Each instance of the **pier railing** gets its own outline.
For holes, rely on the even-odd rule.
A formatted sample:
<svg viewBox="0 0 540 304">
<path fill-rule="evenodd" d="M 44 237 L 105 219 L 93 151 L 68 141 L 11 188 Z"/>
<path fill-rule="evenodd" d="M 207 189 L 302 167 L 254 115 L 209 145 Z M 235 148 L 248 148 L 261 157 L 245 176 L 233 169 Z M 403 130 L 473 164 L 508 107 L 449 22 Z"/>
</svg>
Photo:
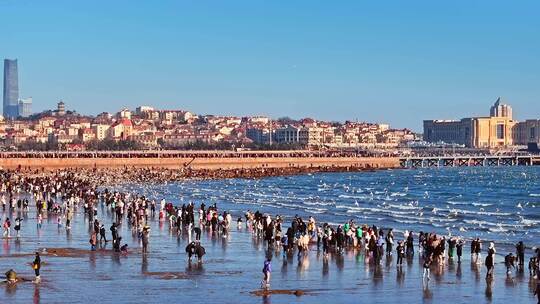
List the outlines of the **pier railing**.
<svg viewBox="0 0 540 304">
<path fill-rule="evenodd" d="M 414 157 L 400 158 L 401 167 L 406 168 L 423 168 L 446 167 L 469 167 L 492 166 L 525 166 L 540 165 L 540 156 L 532 155 L 521 155 L 511 156 L 505 155 L 501 156 L 493 155 L 485 155 L 481 156 L 453 156 L 431 157 Z"/>
</svg>

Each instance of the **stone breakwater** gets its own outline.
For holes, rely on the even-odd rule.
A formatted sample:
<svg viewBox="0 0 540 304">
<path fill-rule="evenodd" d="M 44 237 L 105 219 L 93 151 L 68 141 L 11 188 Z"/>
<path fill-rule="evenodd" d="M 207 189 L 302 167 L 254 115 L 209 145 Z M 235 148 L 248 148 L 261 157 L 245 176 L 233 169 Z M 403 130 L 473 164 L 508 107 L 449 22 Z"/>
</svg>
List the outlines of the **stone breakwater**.
<svg viewBox="0 0 540 304">
<path fill-rule="evenodd" d="M 127 167 L 134 168 L 156 168 L 202 170 L 232 170 L 269 169 L 288 169 L 284 171 L 304 171 L 308 172 L 327 171 L 356 171 L 376 169 L 391 169 L 400 167 L 399 158 L 389 157 L 251 157 L 247 158 L 241 157 L 199 157 L 189 158 L 185 157 L 171 158 L 149 157 L 123 158 L 79 158 L 75 157 L 65 158 L 12 158 L 0 158 L 0 169 L 38 169 L 51 170 L 71 168 L 123 168 Z"/>
</svg>

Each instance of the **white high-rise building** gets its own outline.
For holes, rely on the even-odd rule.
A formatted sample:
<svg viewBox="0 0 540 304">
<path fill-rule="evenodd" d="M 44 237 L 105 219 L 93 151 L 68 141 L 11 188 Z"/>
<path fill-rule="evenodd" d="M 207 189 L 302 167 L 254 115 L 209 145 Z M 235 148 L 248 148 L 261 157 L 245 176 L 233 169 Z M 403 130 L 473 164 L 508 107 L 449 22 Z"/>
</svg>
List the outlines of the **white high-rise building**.
<svg viewBox="0 0 540 304">
<path fill-rule="evenodd" d="M 28 116 L 32 115 L 32 97 L 28 97 L 30 98 L 19 99 L 18 106 L 18 115 L 21 117 L 30 117 Z"/>
</svg>

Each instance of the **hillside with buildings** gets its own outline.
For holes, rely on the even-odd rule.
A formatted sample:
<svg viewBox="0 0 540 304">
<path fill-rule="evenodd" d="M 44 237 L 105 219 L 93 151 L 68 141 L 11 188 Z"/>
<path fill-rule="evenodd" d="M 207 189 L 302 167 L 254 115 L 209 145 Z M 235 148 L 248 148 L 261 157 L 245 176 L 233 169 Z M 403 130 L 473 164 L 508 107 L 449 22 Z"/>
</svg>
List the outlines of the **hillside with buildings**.
<svg viewBox="0 0 540 304">
<path fill-rule="evenodd" d="M 77 150 L 93 149 L 98 150 L 138 149 L 214 149 L 250 148 L 261 149 L 297 149 L 304 148 L 317 149 L 340 148 L 392 148 L 416 138 L 414 133 L 406 129 L 392 129 L 386 124 L 351 122 L 342 123 L 319 121 L 308 118 L 300 120 L 294 120 L 286 118 L 274 120 L 263 116 L 244 117 L 205 115 L 199 115 L 183 110 L 160 110 L 147 106 L 139 106 L 135 110 L 123 109 L 116 113 L 102 113 L 96 116 L 81 115 L 74 111 L 67 110 L 64 102 L 59 102 L 56 110 L 50 110 L 25 118 L 3 119 L 0 124 L 0 140 L 5 149 L 34 150 L 54 150 L 58 149 Z"/>
</svg>

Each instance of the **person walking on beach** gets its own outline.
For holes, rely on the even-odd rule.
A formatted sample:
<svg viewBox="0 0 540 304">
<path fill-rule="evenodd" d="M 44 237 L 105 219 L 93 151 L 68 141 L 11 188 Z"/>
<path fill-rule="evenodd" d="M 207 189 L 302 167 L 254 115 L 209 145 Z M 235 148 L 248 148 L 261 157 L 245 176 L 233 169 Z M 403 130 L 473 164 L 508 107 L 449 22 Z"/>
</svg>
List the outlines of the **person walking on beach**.
<svg viewBox="0 0 540 304">
<path fill-rule="evenodd" d="M 429 255 L 425 260 L 423 264 L 423 281 L 427 283 L 430 279 L 430 269 L 433 259 L 432 260 L 432 255 Z"/>
<path fill-rule="evenodd" d="M 15 220 L 15 224 L 14 228 L 16 232 L 16 237 L 19 238 L 20 236 L 21 223 L 23 219 L 22 219 L 19 217 L 18 216 Z"/>
<path fill-rule="evenodd" d="M 11 223 L 9 219 L 10 218 L 6 218 L 3 225 L 4 231 L 3 236 L 9 238 L 10 238 L 10 231 Z"/>
<path fill-rule="evenodd" d="M 394 240 L 393 230 L 391 228 L 386 236 L 386 254 L 391 256 L 393 248 Z"/>
<path fill-rule="evenodd" d="M 461 263 L 461 259 L 463 251 L 464 241 L 461 239 L 457 242 L 456 247 L 456 251 L 458 259 L 458 263 Z"/>
<path fill-rule="evenodd" d="M 534 295 L 538 296 L 537 297 L 537 303 L 540 304 L 540 279 L 537 279 L 536 284 L 536 288 L 534 292 Z"/>
<path fill-rule="evenodd" d="M 113 222 L 110 228 L 112 235 L 113 243 L 118 237 L 118 233 L 117 224 L 114 222 Z"/>
<path fill-rule="evenodd" d="M 96 250 L 97 240 L 97 235 L 95 231 L 92 231 L 92 232 L 89 242 L 91 246 L 91 251 L 95 251 Z"/>
<path fill-rule="evenodd" d="M 523 242 L 524 241 L 519 241 L 516 245 L 516 253 L 517 263 L 520 268 L 522 268 L 524 265 L 524 258 L 525 246 Z"/>
<path fill-rule="evenodd" d="M 479 238 L 477 238 L 475 242 L 474 252 L 475 256 L 475 263 L 477 263 L 478 264 L 481 259 L 481 254 L 482 244 Z"/>
<path fill-rule="evenodd" d="M 39 252 L 36 252 L 35 254 L 35 258 L 32 264 L 32 268 L 34 269 L 35 275 L 35 282 L 38 283 L 40 282 L 40 275 L 41 261 L 40 257 Z"/>
<path fill-rule="evenodd" d="M 149 235 L 150 231 L 150 227 L 148 226 L 144 226 L 142 233 L 142 250 L 143 254 L 146 254 L 148 251 Z"/>
<path fill-rule="evenodd" d="M 71 208 L 68 207 L 66 211 L 66 228 L 67 230 L 71 229 L 71 222 L 73 217 L 73 213 L 71 209 Z"/>
<path fill-rule="evenodd" d="M 485 260 L 485 265 L 487 269 L 486 278 L 486 280 L 491 279 L 493 278 L 494 264 L 495 263 L 494 259 L 495 249 L 494 244 L 495 243 L 491 242 L 488 249 L 488 254 Z"/>
<path fill-rule="evenodd" d="M 283 258 L 286 258 L 287 253 L 288 249 L 288 238 L 287 234 L 284 234 L 281 238 L 280 243 L 281 241 L 282 251 Z"/>
<path fill-rule="evenodd" d="M 414 242 L 413 233 L 411 230 L 408 234 L 406 242 L 406 252 L 407 256 L 414 256 Z"/>
<path fill-rule="evenodd" d="M 195 247 L 195 252 L 197 256 L 198 260 L 198 262 L 200 265 L 203 261 L 203 257 L 206 253 L 206 251 L 204 247 L 198 242 Z"/>
<path fill-rule="evenodd" d="M 397 256 L 397 266 L 402 266 L 403 262 L 403 258 L 405 255 L 405 248 L 403 244 L 403 241 L 399 241 L 397 247 L 396 246 Z"/>
<path fill-rule="evenodd" d="M 42 228 L 42 214 L 40 213 L 38 213 L 37 220 L 37 228 L 40 229 Z"/>
<path fill-rule="evenodd" d="M 261 283 L 261 288 L 263 288 L 267 289 L 270 287 L 271 267 L 271 255 L 268 255 L 263 265 L 263 270 L 262 268 L 263 275 L 263 279 Z"/>
<path fill-rule="evenodd" d="M 106 244 L 109 241 L 106 238 L 106 230 L 104 225 L 102 224 L 100 227 L 100 231 L 99 229 L 100 235 L 100 240 L 99 240 L 101 244 L 102 240 L 104 240 Z"/>
</svg>

